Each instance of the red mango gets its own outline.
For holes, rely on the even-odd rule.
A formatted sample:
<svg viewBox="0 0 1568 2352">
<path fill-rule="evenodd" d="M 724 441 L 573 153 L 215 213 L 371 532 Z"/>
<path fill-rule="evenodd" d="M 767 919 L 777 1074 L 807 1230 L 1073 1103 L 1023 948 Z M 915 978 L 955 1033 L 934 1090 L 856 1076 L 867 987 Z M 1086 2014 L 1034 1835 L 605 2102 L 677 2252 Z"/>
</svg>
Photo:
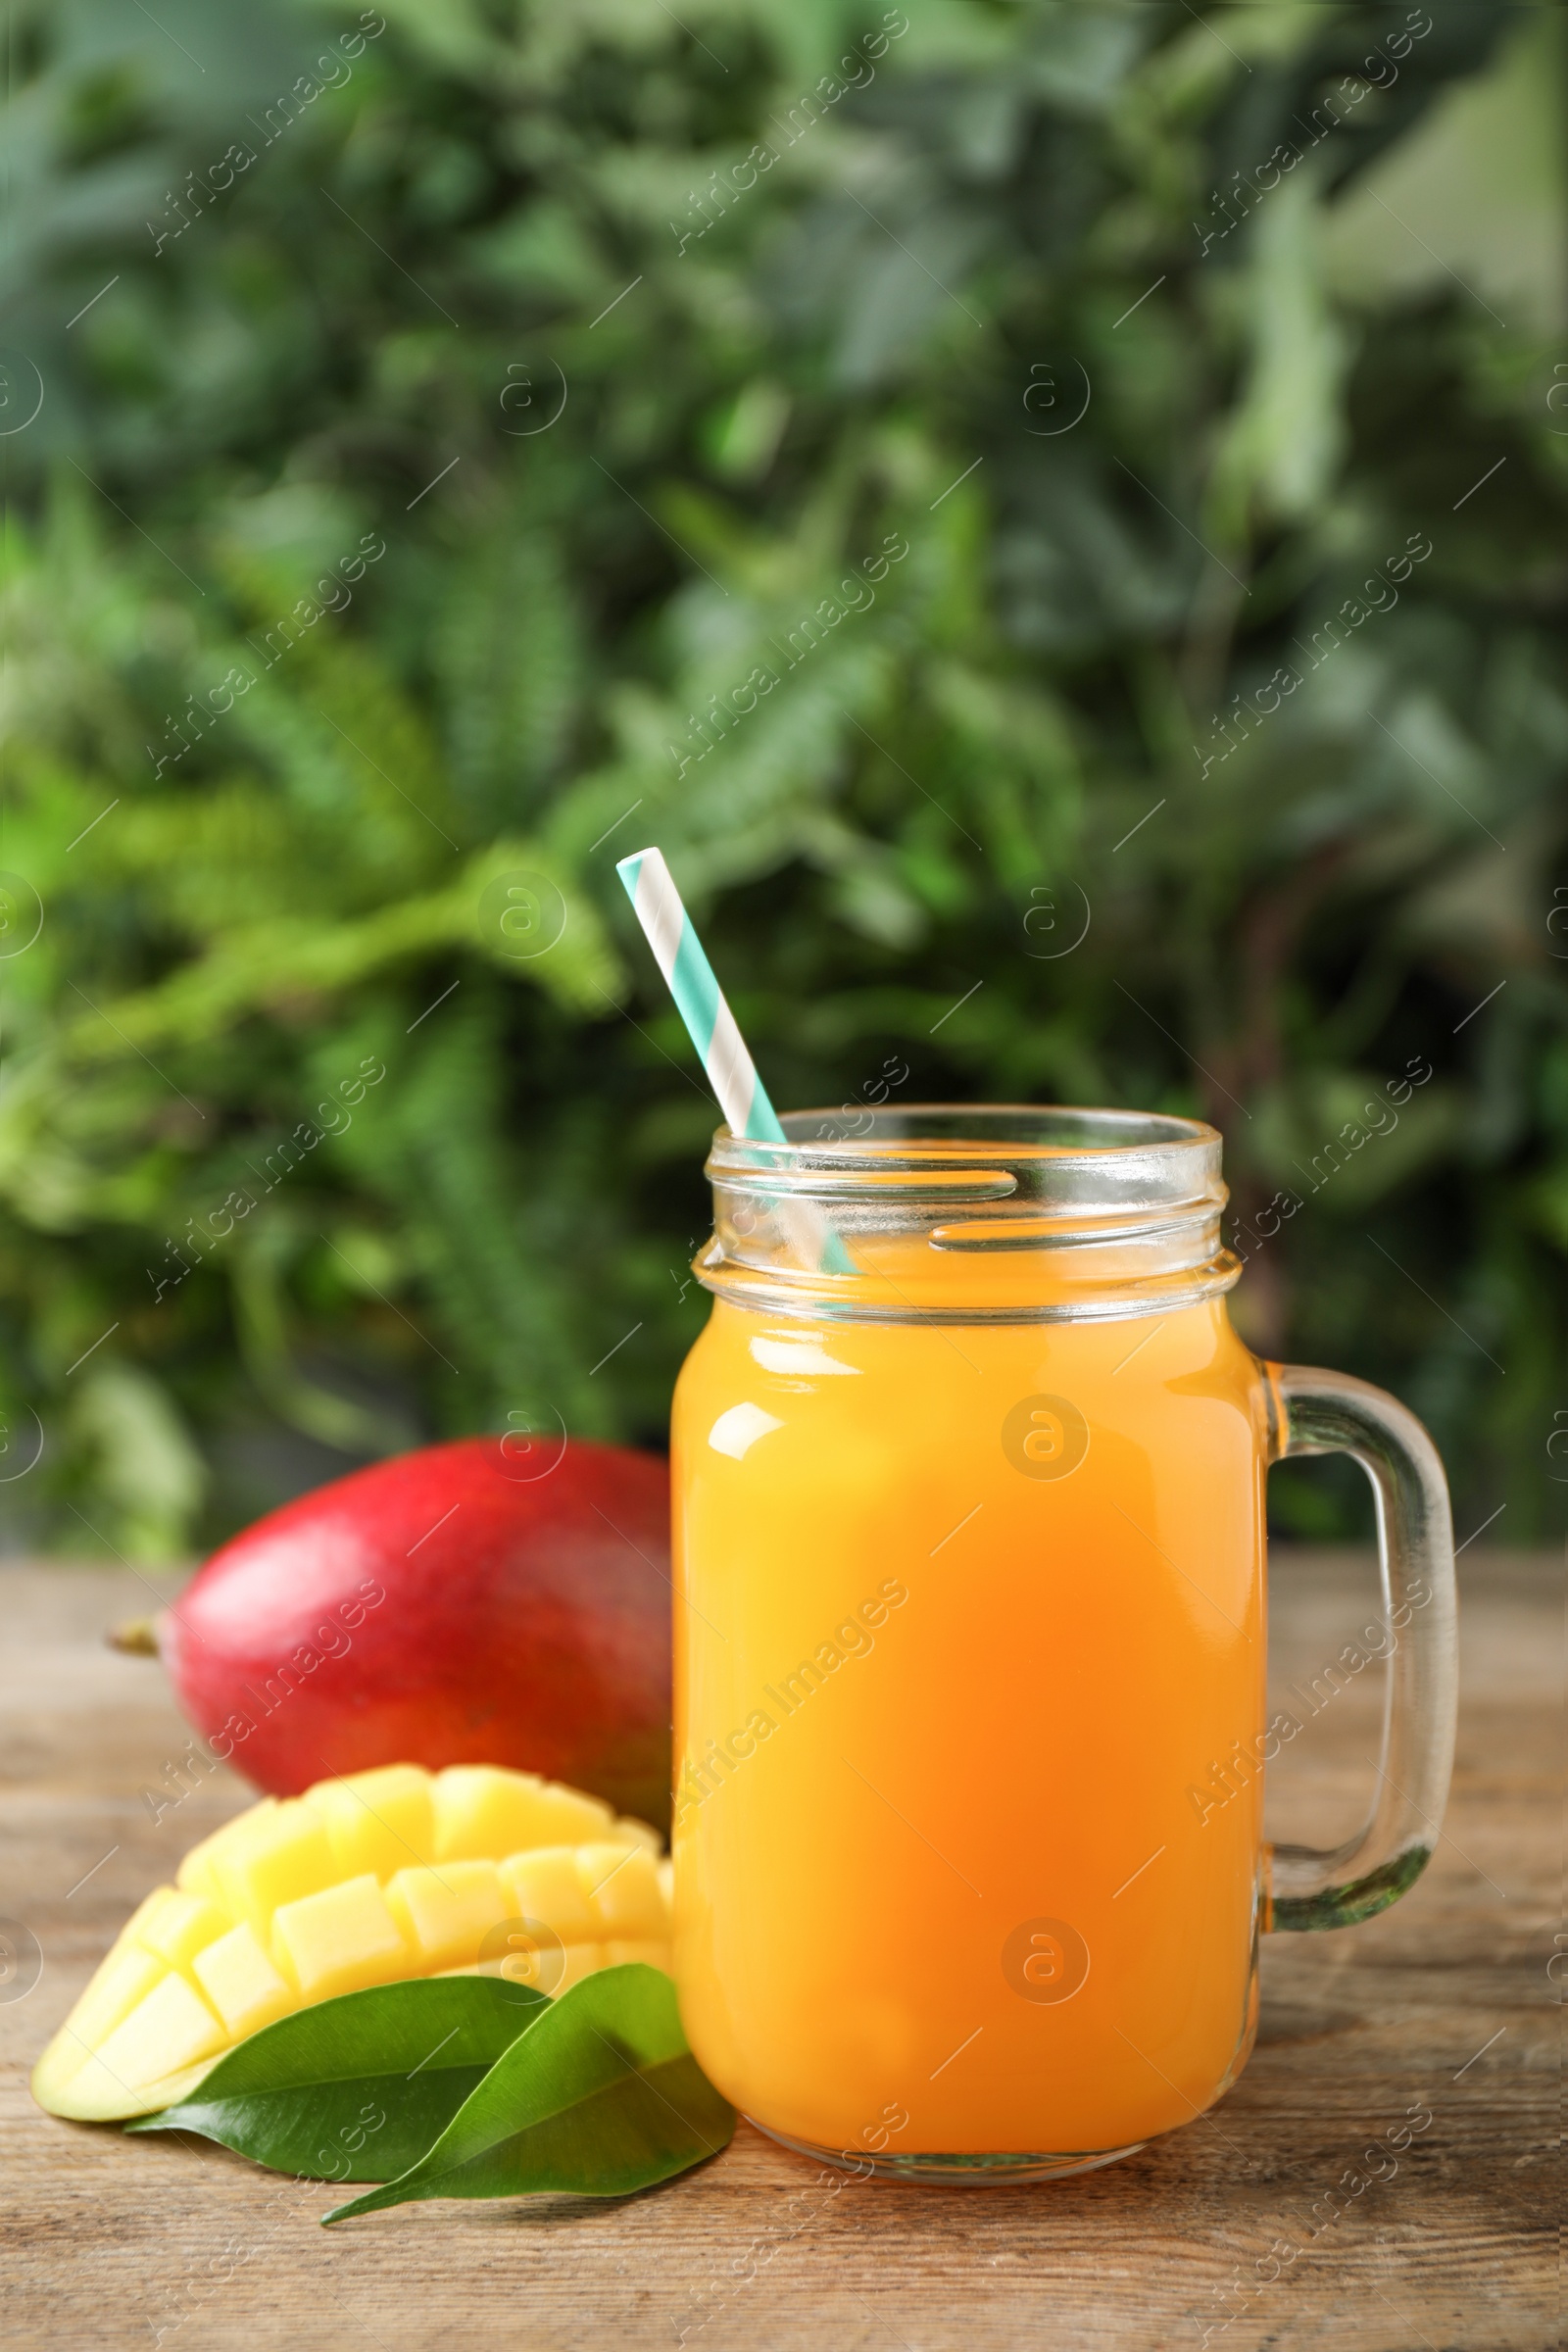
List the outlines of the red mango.
<svg viewBox="0 0 1568 2352">
<path fill-rule="evenodd" d="M 668 1469 L 659 1457 L 597 1444 L 482 1438 L 432 1446 L 362 1470 L 291 1501 L 218 1549 L 157 1625 L 156 1639 L 185 1715 L 215 1749 L 265 1791 L 292 1793 L 320 1779 L 395 1761 L 500 1763 L 564 1781 L 662 1826 L 668 1820 L 671 1676 Z"/>
</svg>

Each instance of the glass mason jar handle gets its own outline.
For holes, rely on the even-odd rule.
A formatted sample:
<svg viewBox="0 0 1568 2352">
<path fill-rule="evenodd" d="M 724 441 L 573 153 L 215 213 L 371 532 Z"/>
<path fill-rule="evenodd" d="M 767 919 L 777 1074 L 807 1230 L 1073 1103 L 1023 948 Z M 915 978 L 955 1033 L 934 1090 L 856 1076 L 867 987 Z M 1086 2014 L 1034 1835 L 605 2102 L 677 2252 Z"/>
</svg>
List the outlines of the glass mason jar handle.
<svg viewBox="0 0 1568 2352">
<path fill-rule="evenodd" d="M 1431 1856 L 1441 1824 L 1452 1763 L 1457 1690 L 1457 1639 L 1451 1520 L 1446 1479 L 1435 1446 L 1420 1423 L 1396 1398 L 1360 1380 L 1322 1369 L 1269 1364 L 1266 1369 L 1277 1416 L 1270 1460 L 1330 1452 L 1349 1453 L 1367 1473 L 1375 1498 L 1383 1601 L 1391 1646 L 1378 1784 L 1372 1811 L 1360 1833 L 1331 1850 L 1283 1843 L 1268 1847 L 1269 1889 L 1264 1925 L 1275 1930 L 1309 1931 L 1351 1925 L 1388 1907 L 1411 1886 Z"/>
</svg>

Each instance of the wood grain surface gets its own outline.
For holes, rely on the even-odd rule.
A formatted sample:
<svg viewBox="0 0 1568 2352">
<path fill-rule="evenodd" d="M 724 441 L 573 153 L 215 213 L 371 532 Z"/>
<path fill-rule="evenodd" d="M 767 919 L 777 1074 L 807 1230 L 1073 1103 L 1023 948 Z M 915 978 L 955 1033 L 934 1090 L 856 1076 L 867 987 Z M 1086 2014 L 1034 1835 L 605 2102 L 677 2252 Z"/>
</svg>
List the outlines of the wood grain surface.
<svg viewBox="0 0 1568 2352">
<path fill-rule="evenodd" d="M 1558 2345 L 1563 2325 L 1561 2123 L 1564 1918 L 1564 1592 L 1561 1561 L 1469 1552 L 1463 1560 L 1463 1697 L 1454 1793 L 1438 1858 L 1402 1904 L 1352 1932 L 1267 1939 L 1259 2043 L 1246 2075 L 1211 2115 L 1108 2171 L 1054 2185 L 979 2191 L 921 2189 L 823 2173 L 742 2127 L 724 2156 L 665 2188 L 613 2204 L 564 2199 L 412 2206 L 328 2234 L 317 2225 L 333 2192 L 268 2174 L 212 2145 L 57 2122 L 32 2107 L 25 2074 L 135 1901 L 250 1793 L 220 1767 L 156 1820 L 142 1790 L 163 1788 L 187 1740 L 156 1662 L 111 1653 L 103 1629 L 150 1606 L 145 1583 L 121 1570 L 0 1567 L 4 1635 L 0 1906 L 38 1938 L 43 1972 L 25 1997 L 0 1984 L 6 2346 L 361 2347 L 595 2352 L 601 2347 L 906 2347 L 908 2352 L 1222 2345 L 1230 2352 L 1324 2345 L 1379 2352 L 1524 2352 Z M 1324 1842 L 1352 1827 L 1369 1797 L 1382 1668 L 1373 1666 L 1325 1702 L 1270 1775 L 1273 1834 Z M 1274 1678 L 1304 1687 L 1373 1614 L 1372 1566 L 1359 1554 L 1292 1553 L 1275 1562 Z M 1432 2118 L 1395 2154 L 1386 2135 L 1414 2113 Z"/>
</svg>

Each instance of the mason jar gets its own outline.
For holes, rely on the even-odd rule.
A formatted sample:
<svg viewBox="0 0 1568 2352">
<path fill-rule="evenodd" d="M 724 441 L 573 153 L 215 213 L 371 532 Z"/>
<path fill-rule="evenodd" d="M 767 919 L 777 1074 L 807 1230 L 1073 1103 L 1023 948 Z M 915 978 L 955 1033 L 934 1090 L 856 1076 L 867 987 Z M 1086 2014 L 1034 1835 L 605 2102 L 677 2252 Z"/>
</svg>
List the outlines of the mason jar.
<svg viewBox="0 0 1568 2352">
<path fill-rule="evenodd" d="M 1241 1268 L 1221 1240 L 1221 1137 L 1194 1120 L 1110 1110 L 932 1104 L 861 1115 L 791 1114 L 781 1145 L 717 1134 L 710 1161 L 715 1231 L 695 1265 L 715 1303 L 680 1376 L 675 1402 L 675 1966 L 687 2034 L 710 2080 L 764 2132 L 823 2160 L 916 2179 L 969 2183 L 1069 2174 L 1110 2162 L 1205 2112 L 1245 2067 L 1255 2030 L 1260 1933 L 1349 1926 L 1397 1899 L 1431 1854 L 1447 1788 L 1456 1695 L 1452 1550 L 1446 1489 L 1432 1442 L 1398 1402 L 1351 1377 L 1258 1361 L 1232 1330 L 1225 1299 Z M 1292 1730 L 1265 1710 L 1265 1476 L 1283 1455 L 1331 1450 L 1356 1458 L 1376 1494 L 1389 1667 L 1383 1752 L 1365 1829 L 1333 1851 L 1268 1845 L 1262 1831 L 1264 1770 Z"/>
</svg>

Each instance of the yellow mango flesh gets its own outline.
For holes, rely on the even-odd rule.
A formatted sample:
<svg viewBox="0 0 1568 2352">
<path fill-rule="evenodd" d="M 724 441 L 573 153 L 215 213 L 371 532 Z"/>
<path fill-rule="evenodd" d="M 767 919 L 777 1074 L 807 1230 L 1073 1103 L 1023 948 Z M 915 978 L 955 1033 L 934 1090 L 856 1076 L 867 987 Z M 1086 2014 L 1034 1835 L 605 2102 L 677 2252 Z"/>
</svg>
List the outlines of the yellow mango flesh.
<svg viewBox="0 0 1568 2352">
<path fill-rule="evenodd" d="M 408 1869 L 398 1872 L 388 1884 L 386 1899 L 408 1947 L 417 1952 L 423 1967 L 432 1971 L 454 1969 L 476 1962 L 485 1934 L 512 1915 L 496 1863 L 485 1860 L 445 1862 L 438 1868 Z"/>
<path fill-rule="evenodd" d="M 433 1775 L 415 1765 L 396 1765 L 317 1785 L 297 1799 L 264 1799 L 189 1851 L 173 1886 L 158 1888 L 138 1907 L 35 2068 L 31 2086 L 40 2106 L 71 2119 L 107 2121 L 150 2113 L 186 2095 L 236 2042 L 292 2010 L 370 1984 L 434 1974 L 498 1973 L 557 1995 L 597 1969 L 636 1959 L 669 1971 L 669 1883 L 657 1833 L 580 1792 L 499 1767 L 461 1765 Z"/>
<path fill-rule="evenodd" d="M 192 1970 L 200 1988 L 224 2025 L 231 2041 L 245 2037 L 298 2005 L 295 1985 L 280 1973 L 248 1925 L 242 1923 L 230 1929 L 193 1957 Z"/>
<path fill-rule="evenodd" d="M 391 1912 L 381 1886 L 372 1874 L 366 1874 L 279 1906 L 272 1926 L 272 1957 L 281 1972 L 297 1988 L 302 2001 L 311 2002 L 424 1971 L 411 1965 L 412 1951 Z"/>
<path fill-rule="evenodd" d="M 275 1909 L 291 1900 L 332 1886 L 341 1876 L 324 1824 L 300 1800 L 287 1800 L 257 1825 L 251 1835 L 225 1842 L 214 1855 L 213 1869 L 229 1920 L 247 1920 L 260 1935 L 266 1933 Z"/>
<path fill-rule="evenodd" d="M 564 1944 L 590 1941 L 595 1938 L 595 1919 L 575 1867 L 575 1849 L 562 1845 L 516 1854 L 502 1866 L 502 1879 L 510 1897 L 510 1913 L 527 1921 L 547 1921 Z"/>
<path fill-rule="evenodd" d="M 430 1775 L 416 1766 L 396 1765 L 318 1785 L 303 1800 L 324 1823 L 340 1879 L 369 1873 L 384 1881 L 404 1866 L 430 1862 L 435 1855 L 434 1815 Z"/>
<path fill-rule="evenodd" d="M 228 1918 L 219 1905 L 205 1897 L 160 1887 L 148 1908 L 148 1918 L 135 1930 L 135 1940 L 146 1950 L 164 1959 L 172 1968 L 187 1968 L 195 1955 L 220 1937 L 229 1927 Z"/>
</svg>

